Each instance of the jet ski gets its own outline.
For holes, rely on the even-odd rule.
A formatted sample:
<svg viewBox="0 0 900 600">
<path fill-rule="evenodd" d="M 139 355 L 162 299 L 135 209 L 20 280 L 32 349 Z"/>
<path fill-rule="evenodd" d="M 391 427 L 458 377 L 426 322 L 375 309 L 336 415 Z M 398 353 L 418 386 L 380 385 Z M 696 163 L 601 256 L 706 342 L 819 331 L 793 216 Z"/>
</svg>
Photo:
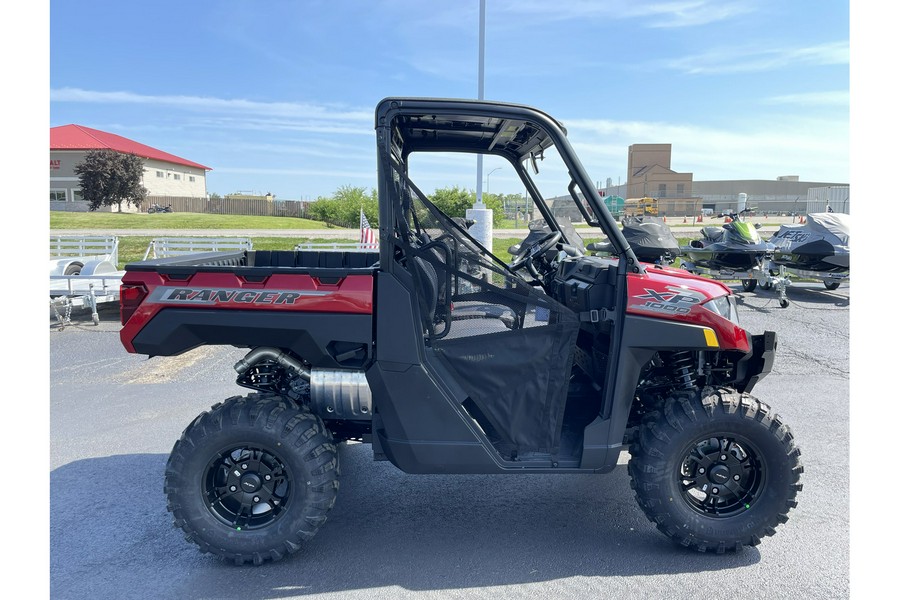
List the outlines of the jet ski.
<svg viewBox="0 0 900 600">
<path fill-rule="evenodd" d="M 768 240 L 774 247 L 770 268 L 784 267 L 789 273 L 804 277 L 822 278 L 827 289 L 836 289 L 842 281 L 849 277 L 849 215 L 844 213 L 808 213 L 805 224 L 793 225 L 781 225 L 777 233 Z"/>
<path fill-rule="evenodd" d="M 775 246 L 761 239 L 756 226 L 743 220 L 743 214 L 750 210 L 746 209 L 738 213 L 730 213 L 723 215 L 732 219 L 721 227 L 702 227 L 701 238 L 697 240 L 692 240 L 689 246 L 682 249 L 687 258 L 695 266 L 717 271 L 749 271 L 762 268 L 767 258 L 771 257 Z"/>
<path fill-rule="evenodd" d="M 739 212 L 724 213 L 719 217 L 726 217 L 730 220 L 719 227 L 708 226 L 701 229 L 701 238 L 691 241 L 689 246 L 680 248 L 683 254 L 682 268 L 697 274 L 708 275 L 716 279 L 727 280 L 739 279 L 745 292 L 753 291 L 760 281 L 765 289 L 776 288 L 781 306 L 785 307 L 789 304 L 784 290 L 789 281 L 786 277 L 777 276 L 769 270 L 769 263 L 774 251 L 774 245 L 762 239 L 757 230 L 758 226 L 744 220 L 744 215 L 755 209 L 747 208 Z"/>
<path fill-rule="evenodd" d="M 622 221 L 622 231 L 624 236 L 633 250 L 639 261 L 666 266 L 673 264 L 681 252 L 677 239 L 661 218 L 650 216 L 625 216 Z M 596 242 L 588 245 L 587 249 L 592 252 L 609 253 L 613 250 L 610 243 Z"/>
</svg>

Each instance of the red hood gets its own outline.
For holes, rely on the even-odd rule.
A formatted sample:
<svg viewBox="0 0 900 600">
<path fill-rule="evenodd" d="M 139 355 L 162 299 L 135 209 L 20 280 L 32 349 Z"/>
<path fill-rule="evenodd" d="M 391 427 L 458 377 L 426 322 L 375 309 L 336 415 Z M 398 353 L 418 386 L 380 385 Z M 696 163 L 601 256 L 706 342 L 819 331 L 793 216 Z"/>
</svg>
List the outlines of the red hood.
<svg viewBox="0 0 900 600">
<path fill-rule="evenodd" d="M 730 288 L 720 282 L 692 274 L 682 269 L 676 269 L 669 267 L 654 265 L 645 265 L 646 275 L 628 274 L 629 309 L 636 305 L 643 305 L 645 302 L 635 302 L 636 297 L 646 294 L 644 287 L 651 288 L 657 291 L 665 291 L 671 288 L 684 291 L 697 297 L 701 303 L 710 299 L 732 293 Z"/>
<path fill-rule="evenodd" d="M 645 274 L 628 273 L 628 301 L 626 312 L 631 315 L 675 320 L 712 328 L 716 333 L 721 348 L 749 351 L 749 342 L 745 330 L 723 317 L 700 306 L 711 299 L 732 294 L 730 288 L 720 282 L 691 274 L 683 270 L 653 265 L 645 265 Z"/>
</svg>

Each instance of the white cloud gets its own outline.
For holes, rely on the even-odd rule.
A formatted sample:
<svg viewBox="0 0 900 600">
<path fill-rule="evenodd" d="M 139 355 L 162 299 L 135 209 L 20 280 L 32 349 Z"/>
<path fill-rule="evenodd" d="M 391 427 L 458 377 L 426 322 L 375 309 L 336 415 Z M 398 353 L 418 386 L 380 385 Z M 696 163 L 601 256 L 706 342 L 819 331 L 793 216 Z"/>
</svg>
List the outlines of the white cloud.
<svg viewBox="0 0 900 600">
<path fill-rule="evenodd" d="M 703 25 L 728 19 L 755 11 L 757 3 L 747 0 L 738 2 L 722 0 L 675 0 L 671 1 L 649 0 L 606 0 L 602 2 L 595 0 L 568 0 L 562 3 L 554 3 L 541 0 L 521 0 L 489 8 L 504 15 L 519 14 L 538 17 L 543 20 L 554 20 L 558 21 L 578 19 L 599 20 L 616 20 L 641 19 L 645 26 L 655 28 L 671 28 Z"/>
<path fill-rule="evenodd" d="M 372 110 L 356 110 L 318 104 L 287 102 L 263 102 L 237 98 L 231 99 L 198 96 L 176 95 L 146 95 L 125 91 L 104 92 L 74 88 L 50 89 L 50 102 L 57 102 L 108 104 L 139 104 L 196 111 L 214 111 L 222 113 L 238 113 L 250 115 L 264 115 L 274 117 L 290 117 L 330 121 L 361 122 L 372 123 Z"/>
<path fill-rule="evenodd" d="M 720 47 L 704 53 L 668 60 L 661 63 L 664 67 L 690 74 L 722 74 L 769 71 L 794 66 L 849 65 L 849 41 L 839 41 L 801 48 L 769 47 L 762 43 L 749 47 L 740 48 L 732 47 Z"/>
<path fill-rule="evenodd" d="M 653 122 L 594 120 L 565 120 L 570 138 L 587 169 L 605 171 L 590 174 L 603 183 L 608 175 L 616 183 L 620 175 L 625 182 L 628 146 L 637 143 L 672 143 L 672 170 L 694 173 L 694 180 L 773 179 L 779 175 L 798 174 L 803 181 L 849 182 L 849 124 L 846 120 L 818 119 L 806 117 L 780 122 L 754 123 L 752 129 L 723 130 L 700 126 Z M 598 138 L 604 140 L 602 145 L 595 142 Z M 618 157 L 610 151 L 618 149 Z"/>
<path fill-rule="evenodd" d="M 814 92 L 798 94 L 791 94 L 768 97 L 761 101 L 766 104 L 813 106 L 838 106 L 845 107 L 849 106 L 850 96 L 848 91 L 831 91 L 827 92 Z"/>
</svg>

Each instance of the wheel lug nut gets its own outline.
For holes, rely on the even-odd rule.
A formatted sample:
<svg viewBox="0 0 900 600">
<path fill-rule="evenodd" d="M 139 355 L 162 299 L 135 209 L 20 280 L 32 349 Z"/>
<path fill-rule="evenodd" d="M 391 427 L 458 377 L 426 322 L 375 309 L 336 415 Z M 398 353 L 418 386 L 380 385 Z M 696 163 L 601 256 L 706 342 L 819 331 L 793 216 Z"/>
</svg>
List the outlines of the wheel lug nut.
<svg viewBox="0 0 900 600">
<path fill-rule="evenodd" d="M 713 488 L 712 491 L 713 494 L 717 494 L 719 493 L 719 489 L 717 488 Z"/>
<path fill-rule="evenodd" d="M 260 500 L 261 499 L 257 496 L 256 495 L 253 499 L 254 502 L 258 503 Z"/>
<path fill-rule="evenodd" d="M 235 488 L 237 487 L 232 485 L 231 487 L 230 485 L 230 490 L 231 492 L 235 492 L 237 488 Z"/>
<path fill-rule="evenodd" d="M 248 467 L 248 465 L 246 464 L 242 464 L 241 467 L 242 469 L 246 470 Z"/>
<path fill-rule="evenodd" d="M 727 456 L 728 455 L 722 454 L 720 458 L 723 461 L 727 460 Z"/>
<path fill-rule="evenodd" d="M 705 473 L 705 468 L 701 467 L 698 469 L 698 473 L 703 474 Z"/>
<path fill-rule="evenodd" d="M 271 480 L 271 475 L 267 475 L 269 474 L 265 475 L 265 480 L 267 481 Z"/>
<path fill-rule="evenodd" d="M 735 481 L 739 481 L 740 479 L 740 475 L 735 474 L 733 478 Z"/>
</svg>

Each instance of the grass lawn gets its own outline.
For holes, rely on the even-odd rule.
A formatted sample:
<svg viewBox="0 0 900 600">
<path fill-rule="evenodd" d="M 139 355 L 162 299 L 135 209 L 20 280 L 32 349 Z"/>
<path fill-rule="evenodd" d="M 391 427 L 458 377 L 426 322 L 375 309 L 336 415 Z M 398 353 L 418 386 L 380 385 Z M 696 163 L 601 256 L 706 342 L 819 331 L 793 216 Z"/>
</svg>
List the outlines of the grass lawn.
<svg viewBox="0 0 900 600">
<path fill-rule="evenodd" d="M 171 230 L 171 236 L 178 236 L 178 230 L 197 229 L 207 229 L 213 232 L 217 229 L 258 229 L 299 230 L 296 237 L 252 237 L 254 250 L 292 250 L 297 243 L 352 243 L 356 241 L 355 231 L 348 230 L 346 239 L 326 239 L 303 237 L 300 231 L 315 229 L 339 229 L 317 221 L 287 217 L 268 217 L 190 213 L 135 214 L 125 213 L 80 213 L 52 211 L 50 215 L 50 229 L 143 229 Z M 119 268 L 130 262 L 142 260 L 153 237 L 119 235 Z M 498 258 L 508 263 L 512 259 L 507 248 L 519 240 L 507 238 L 493 238 L 493 252 Z M 679 245 L 687 246 L 691 238 L 678 237 Z M 606 239 L 590 237 L 584 240 L 585 244 Z M 520 227 L 527 226 L 520 221 Z"/>
<path fill-rule="evenodd" d="M 157 214 L 133 213 L 103 213 L 89 212 L 83 213 L 56 211 L 50 211 L 50 229 L 88 229 L 93 228 L 116 229 L 168 229 L 177 230 L 182 229 L 264 229 L 281 230 L 302 229 L 339 229 L 321 222 L 291 217 L 274 217 L 193 213 L 161 213 Z"/>
</svg>

